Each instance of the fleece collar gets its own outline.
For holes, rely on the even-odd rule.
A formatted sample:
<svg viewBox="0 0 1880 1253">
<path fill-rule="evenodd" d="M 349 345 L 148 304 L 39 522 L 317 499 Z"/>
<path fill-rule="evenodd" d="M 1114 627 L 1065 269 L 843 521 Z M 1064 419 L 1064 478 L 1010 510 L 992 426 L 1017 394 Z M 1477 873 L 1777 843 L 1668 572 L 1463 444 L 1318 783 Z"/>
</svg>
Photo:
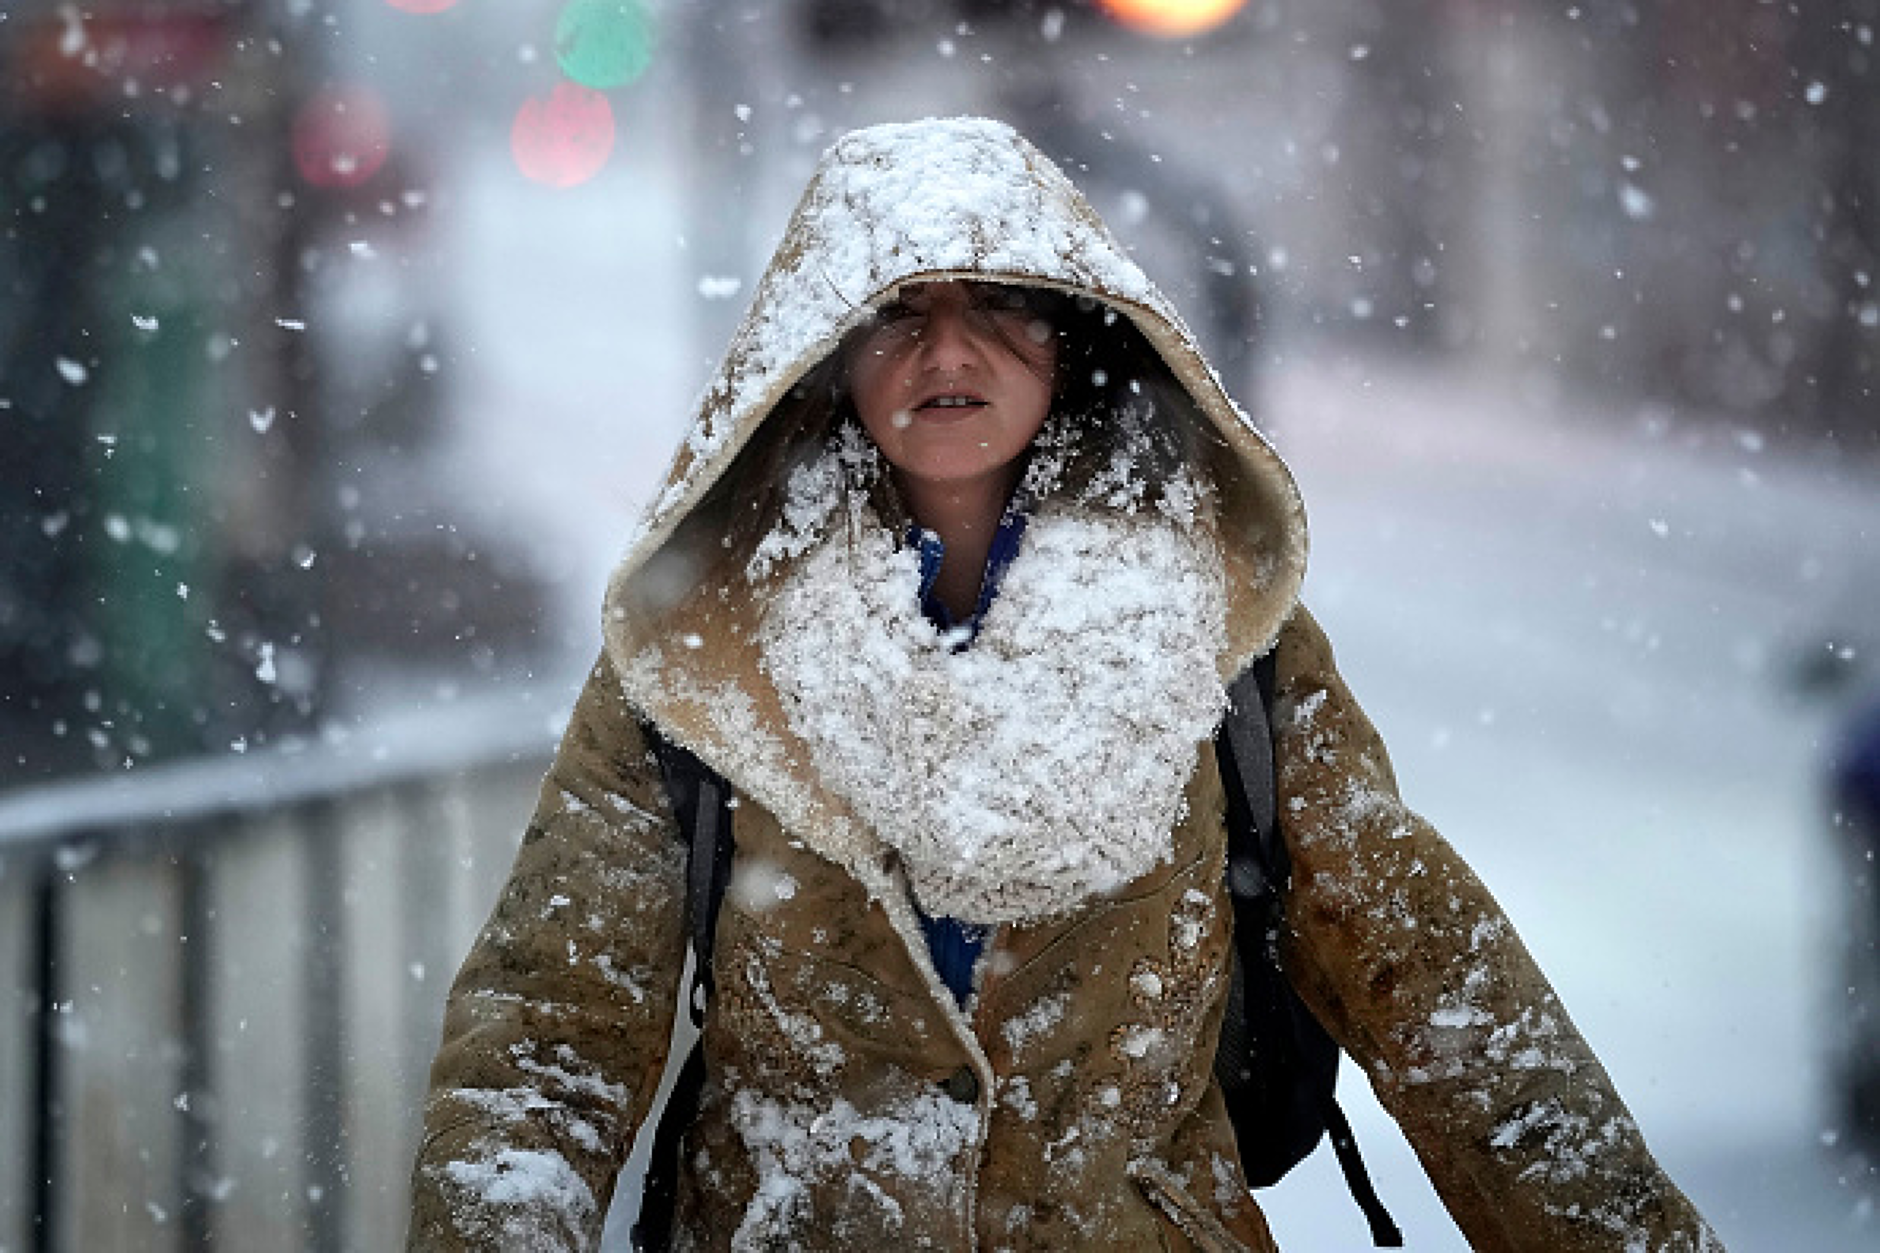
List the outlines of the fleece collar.
<svg viewBox="0 0 1880 1253">
<path fill-rule="evenodd" d="M 1096 896 L 1124 886 L 1167 858 L 1197 746 L 1211 736 L 1226 699 L 1214 667 L 1225 633 L 1220 566 L 1207 539 L 1167 518 L 1050 511 L 1034 519 L 969 650 L 918 609 L 919 559 L 879 525 L 829 538 L 797 565 L 772 604 L 760 631 L 761 664 L 781 693 L 788 726 L 810 747 L 826 784 L 904 865 L 922 910 L 979 924 L 1033 922 L 1067 914 Z"/>
</svg>

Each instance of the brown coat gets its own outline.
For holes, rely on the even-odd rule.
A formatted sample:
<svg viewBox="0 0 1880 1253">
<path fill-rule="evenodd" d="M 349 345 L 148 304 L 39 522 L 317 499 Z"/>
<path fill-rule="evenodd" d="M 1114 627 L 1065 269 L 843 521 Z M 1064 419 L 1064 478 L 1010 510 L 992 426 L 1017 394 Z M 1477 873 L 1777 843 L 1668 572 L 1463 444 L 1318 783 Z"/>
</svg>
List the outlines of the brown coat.
<svg viewBox="0 0 1880 1253">
<path fill-rule="evenodd" d="M 864 131 L 839 143 L 812 184 L 667 483 L 609 592 L 605 650 L 581 698 L 502 899 L 452 989 L 414 1180 L 413 1249 L 592 1248 L 618 1169 L 665 1066 L 684 954 L 683 856 L 640 720 L 694 751 L 735 786 L 736 867 L 715 942 L 716 991 L 702 1037 L 710 1081 L 683 1155 L 678 1216 L 680 1248 L 1274 1249 L 1245 1185 L 1212 1068 L 1230 950 L 1222 787 L 1210 743 L 1200 737 L 1166 855 L 1148 871 L 1067 911 L 994 930 L 966 1011 L 937 978 L 898 857 L 842 796 L 793 725 L 756 645 L 775 584 L 719 541 L 780 458 L 771 413 L 878 295 L 911 276 L 973 275 L 1092 294 L 1131 319 L 1186 393 L 1219 496 L 1207 526 L 1225 575 L 1226 623 L 1214 674 L 1223 681 L 1277 646 L 1276 727 L 1282 826 L 1294 863 L 1284 955 L 1297 987 L 1368 1074 L 1476 1248 L 1518 1250 L 1710 1250 L 1716 1239 L 1651 1158 L 1609 1082 L 1492 899 L 1438 835 L 1401 804 L 1383 747 L 1336 674 L 1326 640 L 1296 598 L 1306 556 L 1303 514 L 1288 471 L 1223 394 L 1184 328 L 1057 171 L 1007 129 L 970 121 Z M 924 171 L 972 170 L 959 188 Z M 865 224 L 869 250 L 842 246 Z"/>
<path fill-rule="evenodd" d="M 734 810 L 739 865 L 717 939 L 718 996 L 703 1039 L 715 1081 L 690 1143 L 679 1222 L 698 1247 L 1081 1249 L 1274 1249 L 1241 1180 L 1211 1067 L 1231 930 L 1222 884 L 1222 792 L 1210 749 L 1202 749 L 1171 862 L 1128 890 L 1063 921 L 997 931 L 966 1042 L 956 1016 L 884 910 L 848 874 L 789 838 L 768 811 L 747 801 Z M 1322 633 L 1302 610 L 1280 637 L 1278 706 L 1283 826 L 1295 866 L 1285 953 L 1294 979 L 1398 1119 L 1472 1246 L 1484 1250 L 1715 1249 L 1696 1211 L 1657 1168 L 1604 1073 L 1489 894 L 1438 835 L 1399 802 L 1382 745 L 1338 677 Z M 453 990 L 416 1179 L 413 1248 L 532 1248 L 521 1232 L 548 1231 L 573 1248 L 590 1247 L 632 1131 L 649 1106 L 664 1060 L 681 962 L 682 860 L 651 759 L 605 659 L 587 686 L 502 900 Z M 769 1237 L 746 1246 L 740 1227 Z"/>
</svg>

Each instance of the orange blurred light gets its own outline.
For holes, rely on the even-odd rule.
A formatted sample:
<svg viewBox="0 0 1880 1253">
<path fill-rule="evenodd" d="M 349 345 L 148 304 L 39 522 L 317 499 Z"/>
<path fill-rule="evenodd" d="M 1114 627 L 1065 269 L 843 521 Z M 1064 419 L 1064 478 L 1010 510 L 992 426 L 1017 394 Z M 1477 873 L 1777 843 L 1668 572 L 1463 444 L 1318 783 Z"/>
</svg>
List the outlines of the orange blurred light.
<svg viewBox="0 0 1880 1253">
<path fill-rule="evenodd" d="M 1178 38 L 1201 34 L 1222 24 L 1244 7 L 1244 0 L 1099 0 L 1100 7 L 1109 15 L 1126 25 L 1150 35 L 1167 38 Z"/>
<path fill-rule="evenodd" d="M 454 7 L 458 0 L 387 0 L 391 7 L 414 14 L 433 14 L 442 12 Z"/>
<path fill-rule="evenodd" d="M 298 109 L 292 124 L 292 148 L 295 165 L 302 178 L 311 185 L 329 188 L 349 188 L 365 183 L 384 165 L 390 149 L 390 124 L 386 108 L 377 93 L 365 87 L 326 87 L 317 92 Z"/>
<path fill-rule="evenodd" d="M 605 165 L 616 137 L 612 107 L 604 94 L 568 81 L 559 82 L 548 97 L 526 99 L 517 112 L 511 135 L 512 153 L 519 169 L 528 179 L 558 188 L 568 188 L 589 180 Z"/>
</svg>

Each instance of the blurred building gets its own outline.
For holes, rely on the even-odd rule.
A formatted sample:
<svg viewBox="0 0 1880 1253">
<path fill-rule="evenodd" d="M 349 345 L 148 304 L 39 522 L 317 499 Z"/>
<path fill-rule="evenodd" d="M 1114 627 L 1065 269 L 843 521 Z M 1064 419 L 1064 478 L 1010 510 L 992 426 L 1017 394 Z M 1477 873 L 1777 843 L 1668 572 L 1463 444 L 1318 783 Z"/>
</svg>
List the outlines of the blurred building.
<svg viewBox="0 0 1880 1253">
<path fill-rule="evenodd" d="M 341 7 L 245 0 L 105 0 L 85 6 L 35 4 L 0 25 L 0 402 L 11 448 L 0 473 L 0 786 L 202 752 L 240 751 L 284 734 L 309 734 L 354 661 L 526 640 L 537 595 L 528 571 L 433 508 L 441 487 L 419 467 L 450 406 L 436 364 L 449 351 L 447 313 L 428 304 L 424 231 L 432 196 L 419 145 L 407 141 L 372 88 L 336 85 L 327 24 Z M 395 272 L 374 302 L 356 259 L 382 257 Z"/>
</svg>

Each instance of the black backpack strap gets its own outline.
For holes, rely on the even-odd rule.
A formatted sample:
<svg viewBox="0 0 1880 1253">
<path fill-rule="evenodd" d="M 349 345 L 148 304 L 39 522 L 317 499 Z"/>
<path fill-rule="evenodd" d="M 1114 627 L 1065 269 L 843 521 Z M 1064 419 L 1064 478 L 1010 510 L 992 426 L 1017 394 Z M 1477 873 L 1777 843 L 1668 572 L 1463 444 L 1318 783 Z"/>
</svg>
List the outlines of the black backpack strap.
<svg viewBox="0 0 1880 1253">
<path fill-rule="evenodd" d="M 1248 1034 L 1244 1016 L 1252 1011 L 1289 1015 L 1292 1029 L 1272 1032 L 1273 1039 L 1293 1051 L 1280 1070 L 1314 1089 L 1320 1125 L 1327 1130 L 1349 1190 L 1365 1216 L 1376 1248 L 1403 1248 L 1403 1236 L 1377 1194 L 1360 1155 L 1348 1121 L 1334 1097 L 1337 1050 L 1288 985 L 1280 998 L 1267 991 L 1265 1005 L 1250 1005 L 1245 988 L 1251 972 L 1272 970 L 1283 981 L 1277 953 L 1280 896 L 1290 881 L 1290 861 L 1278 828 L 1276 767 L 1270 714 L 1276 687 L 1276 655 L 1269 650 L 1228 687 L 1230 707 L 1216 741 L 1229 808 L 1227 866 L 1228 886 L 1234 901 L 1240 966 L 1233 991 L 1241 1018 L 1237 1039 L 1228 1042 L 1237 1057 Z M 1303 1149 L 1286 1148 L 1276 1168 L 1281 1170 L 1313 1147 L 1305 1143 Z M 1314 1055 L 1329 1059 L 1331 1073 L 1308 1077 Z M 1252 1068 L 1242 1061 L 1243 1074 Z"/>
<path fill-rule="evenodd" d="M 1365 1216 L 1371 1232 L 1374 1246 L 1380 1248 L 1404 1248 L 1404 1237 L 1378 1195 L 1360 1155 L 1350 1124 L 1329 1088 L 1325 1093 L 1322 1108 L 1332 1145 L 1349 1190 Z"/>
<path fill-rule="evenodd" d="M 669 741 L 650 725 L 646 729 L 649 744 L 657 758 L 682 842 L 687 848 L 686 910 L 694 962 L 694 987 L 686 1002 L 695 1025 L 702 1025 L 705 1005 L 714 989 L 711 963 L 717 919 L 729 877 L 734 849 L 729 811 L 730 789 L 725 780 L 686 749 Z"/>
<path fill-rule="evenodd" d="M 680 839 L 687 852 L 686 914 L 693 957 L 693 979 L 684 996 L 693 1025 L 701 1027 L 713 988 L 712 961 L 716 924 L 729 877 L 734 849 L 728 782 L 689 751 L 671 742 L 648 723 L 641 724 L 647 741 L 659 764 Z M 641 1253 L 661 1253 L 670 1247 L 681 1139 L 697 1116 L 705 1079 L 703 1048 L 695 1042 L 669 1095 L 655 1133 L 642 1192 L 641 1209 L 631 1231 L 632 1247 Z"/>
<path fill-rule="evenodd" d="M 1228 825 L 1228 872 L 1230 892 L 1236 897 L 1251 899 L 1286 886 L 1290 864 L 1277 827 L 1277 803 L 1274 754 L 1269 712 L 1276 680 L 1276 657 L 1269 651 L 1244 672 L 1228 688 L 1230 707 L 1219 734 L 1216 746 L 1224 744 L 1228 752 L 1220 755 L 1230 810 L 1237 810 Z"/>
<path fill-rule="evenodd" d="M 688 889 L 687 906 L 694 957 L 694 991 L 688 1002 L 695 1025 L 703 1026 L 704 1010 L 715 987 L 712 964 L 717 921 L 730 874 L 733 851 L 729 788 L 722 777 L 698 764 L 701 772 L 695 806 L 695 818 L 688 856 Z"/>
</svg>

